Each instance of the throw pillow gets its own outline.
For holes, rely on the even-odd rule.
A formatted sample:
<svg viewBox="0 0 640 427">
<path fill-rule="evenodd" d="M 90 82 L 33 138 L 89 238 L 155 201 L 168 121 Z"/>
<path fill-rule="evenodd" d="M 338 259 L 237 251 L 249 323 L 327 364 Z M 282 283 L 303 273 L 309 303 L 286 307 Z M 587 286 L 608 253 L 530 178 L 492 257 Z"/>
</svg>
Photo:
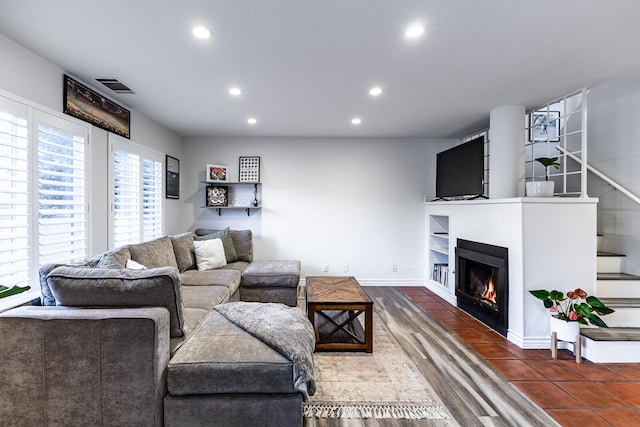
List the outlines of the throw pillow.
<svg viewBox="0 0 640 427">
<path fill-rule="evenodd" d="M 125 268 L 129 269 L 138 270 L 145 270 L 148 268 L 143 265 L 131 259 L 127 261 L 126 264 Z"/>
<path fill-rule="evenodd" d="M 173 236 L 169 236 L 172 243 L 175 256 L 179 271 L 182 272 L 196 267 L 196 263 L 193 244 L 194 238 L 194 232 L 186 232 Z"/>
<path fill-rule="evenodd" d="M 223 267 L 227 264 L 223 244 L 221 239 L 217 238 L 218 239 L 198 240 L 194 241 L 194 249 L 196 257 L 196 261 L 199 271 L 215 269 Z"/>
<path fill-rule="evenodd" d="M 96 267 L 109 268 L 125 268 L 126 263 L 131 257 L 130 253 L 127 247 L 122 247 L 103 253 L 96 265 Z"/>
<path fill-rule="evenodd" d="M 228 228 L 216 231 L 207 235 L 202 235 L 195 238 L 197 241 L 214 239 L 218 238 L 222 240 L 223 245 L 227 264 L 238 261 L 238 256 L 232 239 Z"/>
<path fill-rule="evenodd" d="M 128 248 L 132 259 L 148 268 L 156 268 L 168 266 L 177 268 L 178 267 L 172 243 L 168 236 L 162 236 L 164 237 L 138 244 L 129 245 Z"/>
<path fill-rule="evenodd" d="M 105 253 L 100 259 L 96 265 L 96 267 L 101 268 L 112 268 L 121 269 L 126 267 L 124 265 L 118 261 L 117 257 L 109 253 Z M 126 262 L 131 261 L 130 259 Z"/>
</svg>

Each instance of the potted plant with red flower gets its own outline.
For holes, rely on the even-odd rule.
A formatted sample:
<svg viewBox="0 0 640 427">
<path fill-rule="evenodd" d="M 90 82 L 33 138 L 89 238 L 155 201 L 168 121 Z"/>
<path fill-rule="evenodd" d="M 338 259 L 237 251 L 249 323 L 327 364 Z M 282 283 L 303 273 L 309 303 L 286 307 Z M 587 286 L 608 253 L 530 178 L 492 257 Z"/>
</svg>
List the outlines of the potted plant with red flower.
<svg viewBox="0 0 640 427">
<path fill-rule="evenodd" d="M 599 317 L 614 312 L 614 310 L 608 307 L 595 296 L 590 296 L 583 290 L 578 288 L 573 291 L 566 292 L 566 295 L 562 292 L 555 290 L 550 291 L 544 290 L 533 290 L 529 291 L 533 296 L 543 301 L 544 306 L 551 312 L 551 330 L 558 332 L 558 339 L 572 342 L 579 332 L 579 325 L 592 325 L 600 327 L 608 328 L 607 324 Z M 566 329 L 565 327 L 573 328 L 566 335 L 562 334 L 562 329 Z M 561 323 L 569 323 L 567 326 Z"/>
</svg>

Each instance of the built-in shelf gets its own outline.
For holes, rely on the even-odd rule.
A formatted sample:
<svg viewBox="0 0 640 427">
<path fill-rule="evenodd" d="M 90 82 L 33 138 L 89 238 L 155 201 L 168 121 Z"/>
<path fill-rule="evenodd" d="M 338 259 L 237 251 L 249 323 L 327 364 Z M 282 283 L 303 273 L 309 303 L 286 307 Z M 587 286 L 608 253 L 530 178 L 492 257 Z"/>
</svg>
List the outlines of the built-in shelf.
<svg viewBox="0 0 640 427">
<path fill-rule="evenodd" d="M 427 271 L 429 275 L 429 281 L 432 282 L 445 289 L 448 294 L 451 287 L 451 278 L 449 262 L 449 217 L 446 215 L 429 215 L 428 230 L 429 235 L 428 240 L 428 252 Z"/>
</svg>

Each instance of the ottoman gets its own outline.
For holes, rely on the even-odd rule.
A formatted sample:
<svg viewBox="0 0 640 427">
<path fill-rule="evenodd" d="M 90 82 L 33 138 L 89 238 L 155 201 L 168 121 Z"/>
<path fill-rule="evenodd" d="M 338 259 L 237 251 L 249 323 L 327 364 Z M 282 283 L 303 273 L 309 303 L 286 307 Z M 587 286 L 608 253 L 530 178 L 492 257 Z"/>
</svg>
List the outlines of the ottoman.
<svg viewBox="0 0 640 427">
<path fill-rule="evenodd" d="M 243 271 L 240 286 L 240 298 L 242 301 L 283 303 L 290 306 L 297 306 L 297 288 L 299 283 L 301 266 L 300 261 L 294 260 L 268 260 L 266 261 L 254 261 Z"/>
<path fill-rule="evenodd" d="M 164 423 L 166 427 L 231 426 L 243 427 L 247 426 L 302 427 L 302 394 L 294 389 L 293 368 L 292 362 L 254 336 L 234 324 L 214 309 L 184 345 L 178 350 L 169 363 L 167 380 L 168 394 L 164 401 Z"/>
</svg>

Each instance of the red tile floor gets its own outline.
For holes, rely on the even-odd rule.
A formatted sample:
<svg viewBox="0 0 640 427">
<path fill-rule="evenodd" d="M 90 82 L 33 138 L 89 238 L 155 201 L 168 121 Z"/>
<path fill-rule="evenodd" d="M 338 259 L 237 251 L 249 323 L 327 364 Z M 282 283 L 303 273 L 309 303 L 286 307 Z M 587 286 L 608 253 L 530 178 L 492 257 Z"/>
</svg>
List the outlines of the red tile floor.
<svg viewBox="0 0 640 427">
<path fill-rule="evenodd" d="M 521 349 L 464 312 L 448 303 L 428 289 L 415 287 L 403 287 L 402 290 L 442 325 L 456 335 L 514 385 L 546 411 L 562 425 L 567 427 L 606 426 L 640 426 L 640 364 L 596 364 L 584 359 L 582 364 L 576 364 L 574 354 L 567 350 L 558 350 L 558 359 L 553 360 L 549 349 Z"/>
</svg>

